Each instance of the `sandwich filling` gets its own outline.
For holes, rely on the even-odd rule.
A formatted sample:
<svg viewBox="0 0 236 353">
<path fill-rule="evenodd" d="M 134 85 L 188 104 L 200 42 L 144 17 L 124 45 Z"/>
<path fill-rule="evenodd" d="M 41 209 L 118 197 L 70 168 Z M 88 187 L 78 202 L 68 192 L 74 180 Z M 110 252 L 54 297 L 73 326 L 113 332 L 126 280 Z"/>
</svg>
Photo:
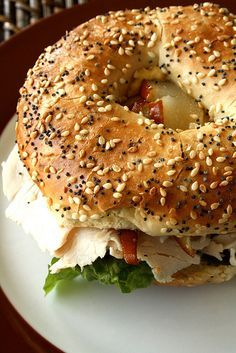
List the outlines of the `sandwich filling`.
<svg viewBox="0 0 236 353">
<path fill-rule="evenodd" d="M 171 282 L 177 272 L 192 265 L 216 263 L 222 263 L 236 266 L 235 252 L 236 248 L 236 233 L 218 235 L 183 237 L 179 238 L 174 236 L 150 236 L 138 230 L 125 230 L 67 227 L 59 224 L 47 205 L 47 200 L 30 177 L 18 155 L 18 149 L 16 145 L 7 159 L 3 164 L 3 183 L 4 193 L 10 202 L 6 212 L 6 216 L 19 224 L 21 224 L 26 232 L 32 234 L 42 251 L 48 251 L 59 260 L 52 264 L 50 268 L 51 273 L 58 273 L 62 270 L 78 266 L 82 270 L 87 266 L 92 264 L 99 258 L 104 259 L 108 254 L 112 257 L 125 262 L 132 266 L 138 266 L 144 262 L 149 266 L 155 279 L 159 282 L 164 283 Z"/>
</svg>

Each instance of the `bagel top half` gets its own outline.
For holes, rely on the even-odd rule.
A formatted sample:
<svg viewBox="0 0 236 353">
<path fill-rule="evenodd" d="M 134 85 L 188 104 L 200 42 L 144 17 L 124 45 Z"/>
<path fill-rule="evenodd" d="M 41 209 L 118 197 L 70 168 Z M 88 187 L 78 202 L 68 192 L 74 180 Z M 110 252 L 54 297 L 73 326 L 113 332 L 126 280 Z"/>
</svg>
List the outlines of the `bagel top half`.
<svg viewBox="0 0 236 353">
<path fill-rule="evenodd" d="M 234 232 L 236 221 L 236 130 L 236 20 L 234 15 L 216 5 L 205 3 L 203 5 L 111 12 L 103 16 L 98 16 L 68 33 L 54 45 L 48 47 L 29 71 L 24 86 L 20 89 L 21 97 L 17 106 L 18 118 L 16 133 L 20 156 L 34 181 L 48 199 L 48 205 L 62 224 L 73 224 L 78 227 L 91 226 L 102 228 L 137 228 L 151 235 L 199 235 Z M 206 112 L 209 121 L 199 128 L 180 131 L 165 127 L 130 111 L 125 104 L 136 76 L 141 69 L 150 74 L 149 78 L 172 81 L 193 97 Z"/>
</svg>

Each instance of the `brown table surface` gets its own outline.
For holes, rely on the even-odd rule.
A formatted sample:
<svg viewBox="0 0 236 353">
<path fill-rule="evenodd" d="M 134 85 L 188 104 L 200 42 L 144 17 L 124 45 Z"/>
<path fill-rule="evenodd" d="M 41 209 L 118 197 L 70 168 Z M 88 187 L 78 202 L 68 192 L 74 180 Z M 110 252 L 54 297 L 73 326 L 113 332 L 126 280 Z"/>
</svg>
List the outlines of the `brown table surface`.
<svg viewBox="0 0 236 353">
<path fill-rule="evenodd" d="M 8 121 L 14 113 L 18 95 L 18 91 L 24 80 L 28 68 L 32 66 L 40 53 L 46 46 L 54 42 L 68 30 L 85 21 L 99 14 L 107 12 L 109 10 L 115 10 L 127 8 L 135 8 L 148 6 L 153 7 L 157 6 L 180 5 L 184 5 L 196 3 L 200 3 L 202 1 L 186 0 L 108 0 L 103 1 L 95 0 L 91 0 L 88 4 L 76 6 L 45 19 L 41 20 L 34 25 L 28 27 L 7 41 L 0 45 L 0 58 L 1 76 L 0 95 L 1 99 L 0 110 L 0 134 Z M 5 353 L 52 353 L 60 351 L 54 347 L 33 330 L 20 316 L 11 305 L 0 289 L 0 352 Z M 236 4 L 235 0 L 218 0 L 217 2 L 235 12 L 236 12 Z"/>
</svg>

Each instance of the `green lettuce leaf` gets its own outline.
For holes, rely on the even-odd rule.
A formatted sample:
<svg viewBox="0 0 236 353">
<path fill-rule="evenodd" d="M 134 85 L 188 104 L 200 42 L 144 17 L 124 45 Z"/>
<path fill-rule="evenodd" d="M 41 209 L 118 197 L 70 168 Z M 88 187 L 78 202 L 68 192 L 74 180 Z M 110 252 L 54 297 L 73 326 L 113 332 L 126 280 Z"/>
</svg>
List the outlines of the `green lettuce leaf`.
<svg viewBox="0 0 236 353">
<path fill-rule="evenodd" d="M 97 280 L 104 284 L 114 284 L 124 293 L 128 293 L 135 289 L 148 287 L 152 282 L 154 278 L 151 269 L 145 262 L 141 262 L 137 265 L 128 265 L 125 261 L 109 256 L 105 256 L 103 259 L 99 258 L 92 264 L 84 267 L 82 271 L 79 266 L 72 268 L 64 269 L 55 274 L 48 273 L 44 286 L 45 294 L 48 294 L 57 284 L 60 280 L 69 280 L 74 278 L 80 276 L 89 281 Z M 54 258 L 50 266 L 59 259 Z"/>
<path fill-rule="evenodd" d="M 51 265 L 52 265 L 60 259 L 54 258 L 53 258 L 50 265 L 48 265 L 48 274 L 45 281 L 43 289 L 44 289 L 45 294 L 48 294 L 56 285 L 59 281 L 64 280 L 71 280 L 79 275 L 80 275 L 81 271 L 80 271 L 79 267 L 74 268 L 70 268 L 64 269 L 57 273 L 53 274 L 50 273 L 49 269 Z"/>
</svg>

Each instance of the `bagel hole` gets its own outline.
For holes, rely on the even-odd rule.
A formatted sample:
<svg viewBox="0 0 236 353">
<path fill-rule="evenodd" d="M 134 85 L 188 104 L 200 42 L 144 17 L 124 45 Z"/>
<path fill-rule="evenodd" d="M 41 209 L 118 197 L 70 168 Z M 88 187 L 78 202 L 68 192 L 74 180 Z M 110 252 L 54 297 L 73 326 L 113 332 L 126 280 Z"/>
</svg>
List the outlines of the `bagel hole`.
<svg viewBox="0 0 236 353">
<path fill-rule="evenodd" d="M 143 79 L 139 85 L 138 93 L 132 97 L 129 98 L 127 104 L 131 110 L 154 120 L 158 123 L 163 123 L 166 128 L 171 128 L 175 130 L 185 130 L 198 128 L 203 125 L 209 120 L 205 111 L 194 98 L 186 93 L 174 83 L 168 80 L 149 80 Z"/>
</svg>

